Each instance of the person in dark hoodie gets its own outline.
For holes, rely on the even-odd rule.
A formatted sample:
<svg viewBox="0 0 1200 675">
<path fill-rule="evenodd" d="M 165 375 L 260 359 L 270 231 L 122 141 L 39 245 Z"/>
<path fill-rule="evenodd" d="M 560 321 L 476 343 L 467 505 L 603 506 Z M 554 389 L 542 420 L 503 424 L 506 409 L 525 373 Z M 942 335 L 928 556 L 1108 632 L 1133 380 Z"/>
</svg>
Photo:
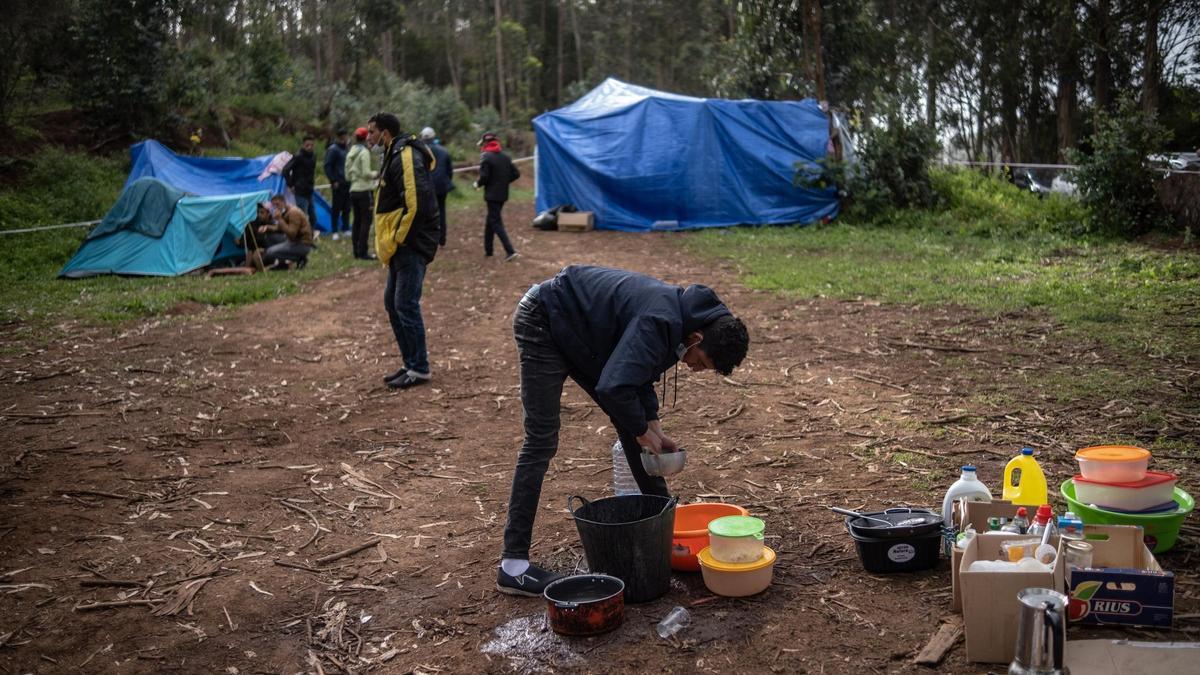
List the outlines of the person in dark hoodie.
<svg viewBox="0 0 1200 675">
<path fill-rule="evenodd" d="M 493 133 L 484 133 L 478 144 L 483 149 L 480 161 L 479 176 L 474 185 L 476 189 L 483 188 L 487 209 L 484 238 L 484 254 L 489 257 L 493 255 L 493 236 L 498 236 L 506 254 L 506 262 L 519 257 L 508 237 L 502 218 L 502 209 L 509 196 L 509 184 L 520 178 L 520 173 L 508 155 L 502 151 L 498 137 Z"/>
<path fill-rule="evenodd" d="M 401 369 L 383 378 L 385 383 L 391 389 L 404 389 L 429 382 L 431 376 L 420 300 L 426 267 L 436 256 L 440 231 L 437 201 L 431 176 L 436 159 L 426 146 L 412 134 L 401 134 L 398 117 L 389 113 L 379 113 L 368 121 L 368 134 L 376 134 L 384 150 L 375 210 L 376 250 L 379 260 L 389 269 L 384 303 L 403 361 Z"/>
<path fill-rule="evenodd" d="M 668 496 L 665 480 L 647 475 L 639 458 L 642 447 L 654 454 L 678 449 L 677 443 L 664 433 L 658 419 L 658 401 L 653 384 L 680 360 L 694 371 L 712 370 L 727 375 L 744 360 L 750 340 L 745 325 L 728 310 L 711 289 L 698 284 L 682 288 L 634 272 L 600 267 L 575 265 L 564 268 L 557 276 L 532 287 L 521 300 L 514 315 L 513 328 L 519 356 L 525 439 L 517 459 L 508 509 L 501 564 L 497 574 L 497 590 L 514 595 L 540 596 L 548 584 L 561 576 L 529 563 L 529 549 L 544 476 L 558 446 L 560 398 L 566 378 L 571 378 L 596 401 L 610 419 L 624 447 L 630 470 L 643 494 Z"/>
<path fill-rule="evenodd" d="M 453 179 L 453 166 L 449 151 L 438 141 L 435 129 L 426 126 L 420 133 L 420 137 L 434 155 L 436 160 L 436 167 L 432 174 L 439 207 L 440 223 L 440 235 L 439 246 L 445 246 L 447 234 L 447 222 L 446 199 L 449 192 L 455 190 Z"/>
<path fill-rule="evenodd" d="M 284 167 L 281 173 L 287 186 L 292 190 L 296 206 L 307 215 L 309 221 L 314 228 L 317 223 L 313 196 L 315 169 L 314 138 L 310 135 L 305 135 L 302 140 L 301 148 Z"/>
<path fill-rule="evenodd" d="M 332 197 L 331 208 L 331 230 L 333 239 L 337 240 L 341 233 L 350 232 L 350 186 L 345 174 L 348 138 L 348 131 L 343 128 L 337 130 L 335 140 L 326 150 L 323 168 L 330 185 Z"/>
</svg>

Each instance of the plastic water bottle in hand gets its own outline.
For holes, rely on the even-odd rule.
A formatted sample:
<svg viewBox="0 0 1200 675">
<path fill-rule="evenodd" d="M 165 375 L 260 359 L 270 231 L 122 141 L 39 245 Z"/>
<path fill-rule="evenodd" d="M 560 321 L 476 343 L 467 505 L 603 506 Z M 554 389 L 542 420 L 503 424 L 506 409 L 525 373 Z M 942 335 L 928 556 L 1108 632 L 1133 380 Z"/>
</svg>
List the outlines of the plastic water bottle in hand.
<svg viewBox="0 0 1200 675">
<path fill-rule="evenodd" d="M 616 440 L 612 447 L 613 473 L 613 489 L 616 496 L 627 495 L 640 495 L 640 490 L 634 478 L 620 440 Z"/>
</svg>

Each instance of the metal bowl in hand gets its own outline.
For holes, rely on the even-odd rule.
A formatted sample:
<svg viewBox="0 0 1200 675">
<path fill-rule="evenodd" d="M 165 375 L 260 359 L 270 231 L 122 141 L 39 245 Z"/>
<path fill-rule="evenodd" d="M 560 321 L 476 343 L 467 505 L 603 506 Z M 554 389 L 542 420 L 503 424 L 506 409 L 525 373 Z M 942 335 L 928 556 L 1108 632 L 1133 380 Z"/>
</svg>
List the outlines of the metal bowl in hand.
<svg viewBox="0 0 1200 675">
<path fill-rule="evenodd" d="M 680 449 L 673 452 L 664 451 L 658 455 L 643 451 L 641 455 L 642 465 L 648 475 L 659 477 L 670 477 L 682 471 L 686 461 L 686 450 Z"/>
</svg>

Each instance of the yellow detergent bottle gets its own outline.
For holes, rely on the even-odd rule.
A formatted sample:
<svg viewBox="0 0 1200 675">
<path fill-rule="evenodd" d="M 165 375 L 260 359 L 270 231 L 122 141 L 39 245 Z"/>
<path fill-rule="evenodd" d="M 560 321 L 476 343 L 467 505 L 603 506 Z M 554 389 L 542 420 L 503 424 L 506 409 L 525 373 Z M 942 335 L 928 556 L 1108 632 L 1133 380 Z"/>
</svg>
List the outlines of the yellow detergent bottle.
<svg viewBox="0 0 1200 675">
<path fill-rule="evenodd" d="M 1002 497 L 1016 505 L 1025 506 L 1039 506 L 1048 502 L 1048 492 L 1046 479 L 1043 470 L 1033 456 L 1034 450 L 1028 447 L 1022 449 L 1021 453 L 1008 462 L 1005 469 Z"/>
</svg>

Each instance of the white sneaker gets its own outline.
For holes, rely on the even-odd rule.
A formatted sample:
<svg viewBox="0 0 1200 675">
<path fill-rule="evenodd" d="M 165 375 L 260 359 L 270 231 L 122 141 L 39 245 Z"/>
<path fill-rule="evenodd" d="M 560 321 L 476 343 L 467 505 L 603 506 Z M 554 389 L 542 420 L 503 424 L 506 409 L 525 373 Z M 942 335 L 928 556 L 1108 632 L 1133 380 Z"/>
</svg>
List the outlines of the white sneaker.
<svg viewBox="0 0 1200 675">
<path fill-rule="evenodd" d="M 505 262 L 508 262 L 513 260 L 519 257 L 520 254 L 518 252 L 514 252 L 505 258 Z"/>
<path fill-rule="evenodd" d="M 331 238 L 334 242 L 339 240 L 339 235 L 336 231 L 335 233 L 333 233 Z"/>
</svg>

